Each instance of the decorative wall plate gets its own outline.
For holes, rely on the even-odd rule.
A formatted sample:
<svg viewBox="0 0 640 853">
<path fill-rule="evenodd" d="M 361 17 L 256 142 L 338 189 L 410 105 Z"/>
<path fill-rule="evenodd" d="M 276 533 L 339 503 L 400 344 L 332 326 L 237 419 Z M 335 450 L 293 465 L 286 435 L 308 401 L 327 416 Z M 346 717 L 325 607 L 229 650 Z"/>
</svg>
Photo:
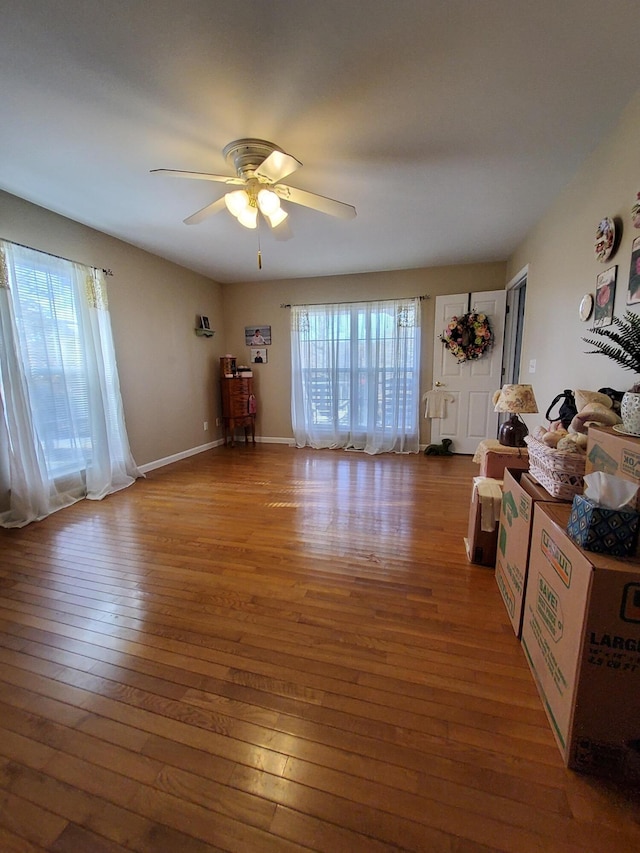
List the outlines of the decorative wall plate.
<svg viewBox="0 0 640 853">
<path fill-rule="evenodd" d="M 616 233 L 615 226 L 613 219 L 609 217 L 605 217 L 600 222 L 597 228 L 595 242 L 595 251 L 596 259 L 602 262 L 607 261 L 612 255 L 614 250 Z"/>
<path fill-rule="evenodd" d="M 585 322 L 588 320 L 592 313 L 594 305 L 594 299 L 592 294 L 588 293 L 582 297 L 579 307 L 579 317 L 581 321 Z"/>
</svg>

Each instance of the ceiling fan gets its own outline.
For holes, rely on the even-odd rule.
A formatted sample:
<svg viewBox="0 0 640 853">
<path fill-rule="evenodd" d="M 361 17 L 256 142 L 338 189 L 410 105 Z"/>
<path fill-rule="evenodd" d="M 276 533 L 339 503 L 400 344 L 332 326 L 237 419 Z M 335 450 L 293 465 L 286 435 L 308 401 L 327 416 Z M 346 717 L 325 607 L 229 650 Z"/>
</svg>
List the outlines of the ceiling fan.
<svg viewBox="0 0 640 853">
<path fill-rule="evenodd" d="M 223 150 L 224 157 L 235 169 L 236 177 L 205 173 L 166 169 L 155 169 L 151 172 L 173 177 L 220 182 L 236 188 L 183 220 L 186 225 L 196 224 L 226 208 L 245 227 L 252 229 L 257 228 L 259 211 L 274 230 L 286 220 L 288 214 L 281 206 L 280 199 L 316 210 L 329 215 L 348 219 L 356 216 L 356 209 L 351 205 L 310 192 L 289 186 L 279 182 L 299 168 L 302 163 L 272 143 L 264 140 L 248 138 L 231 141 Z"/>
</svg>

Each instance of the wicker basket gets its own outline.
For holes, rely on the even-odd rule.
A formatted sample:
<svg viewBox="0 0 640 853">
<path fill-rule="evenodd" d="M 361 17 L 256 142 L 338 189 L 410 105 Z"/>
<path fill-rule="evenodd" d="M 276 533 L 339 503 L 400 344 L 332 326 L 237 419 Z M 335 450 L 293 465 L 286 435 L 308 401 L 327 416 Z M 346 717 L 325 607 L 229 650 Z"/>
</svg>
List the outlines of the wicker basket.
<svg viewBox="0 0 640 853">
<path fill-rule="evenodd" d="M 586 459 L 585 454 L 559 450 L 548 447 L 531 436 L 527 436 L 525 440 L 528 447 L 530 472 L 541 485 L 553 496 L 565 500 L 572 500 L 575 494 L 582 494 L 584 487 L 583 479 Z"/>
</svg>

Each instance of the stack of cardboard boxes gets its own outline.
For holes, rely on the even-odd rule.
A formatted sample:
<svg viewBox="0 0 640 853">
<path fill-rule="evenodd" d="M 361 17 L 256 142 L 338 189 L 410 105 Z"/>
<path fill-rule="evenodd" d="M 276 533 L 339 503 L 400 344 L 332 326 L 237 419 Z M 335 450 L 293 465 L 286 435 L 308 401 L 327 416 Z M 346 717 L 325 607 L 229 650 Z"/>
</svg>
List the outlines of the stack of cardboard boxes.
<svg viewBox="0 0 640 853">
<path fill-rule="evenodd" d="M 497 530 L 495 578 L 516 635 L 521 637 L 521 642 L 562 756 L 570 768 L 636 782 L 640 781 L 640 552 L 624 559 L 581 548 L 566 532 L 573 504 L 552 498 L 527 472 L 508 469 L 504 472 L 500 521 Z M 620 434 L 608 427 L 590 427 L 585 474 L 601 470 L 640 485 L 640 438 Z"/>
<path fill-rule="evenodd" d="M 469 562 L 491 567 L 495 566 L 498 530 L 504 473 L 507 467 L 511 470 L 526 471 L 529 466 L 528 452 L 526 448 L 502 447 L 497 440 L 484 440 L 480 445 L 473 460 L 480 464 L 479 476 L 474 479 L 470 508 L 468 534 L 464 541 Z"/>
</svg>

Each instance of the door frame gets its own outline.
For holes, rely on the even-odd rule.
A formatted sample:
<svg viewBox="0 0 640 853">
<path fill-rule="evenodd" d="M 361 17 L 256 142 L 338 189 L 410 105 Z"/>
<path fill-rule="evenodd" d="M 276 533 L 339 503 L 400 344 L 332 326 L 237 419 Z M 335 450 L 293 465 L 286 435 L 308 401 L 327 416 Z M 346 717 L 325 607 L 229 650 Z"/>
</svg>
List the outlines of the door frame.
<svg viewBox="0 0 640 853">
<path fill-rule="evenodd" d="M 521 359 L 524 325 L 524 315 L 529 265 L 527 265 L 514 276 L 506 286 L 506 308 L 502 371 L 503 384 L 517 384 L 520 380 L 520 375 L 522 371 Z"/>
</svg>

